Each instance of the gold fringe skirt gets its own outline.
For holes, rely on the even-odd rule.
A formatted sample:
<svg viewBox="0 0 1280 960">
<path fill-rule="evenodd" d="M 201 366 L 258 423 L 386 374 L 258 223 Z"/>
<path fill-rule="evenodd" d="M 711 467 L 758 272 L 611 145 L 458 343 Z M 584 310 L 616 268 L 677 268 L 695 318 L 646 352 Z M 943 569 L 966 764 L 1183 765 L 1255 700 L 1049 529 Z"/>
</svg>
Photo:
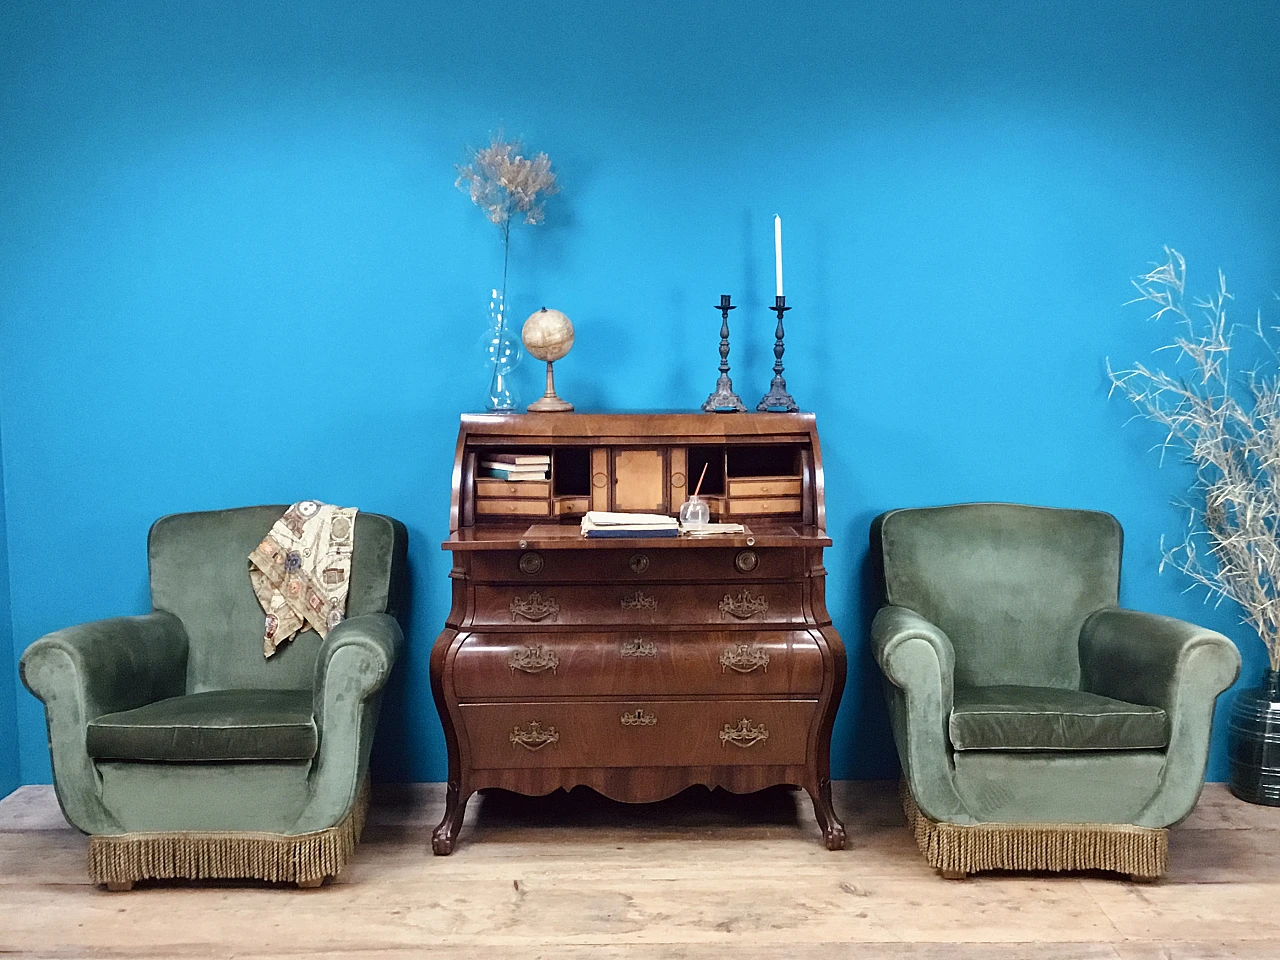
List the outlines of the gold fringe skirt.
<svg viewBox="0 0 1280 960">
<path fill-rule="evenodd" d="M 337 874 L 351 857 L 362 831 L 369 802 L 369 784 L 363 783 L 355 803 L 342 820 L 332 827 L 297 836 L 251 832 L 172 832 L 90 836 L 87 867 L 92 882 L 99 884 L 128 884 L 140 879 L 250 879 L 294 883 L 316 882 Z"/>
<path fill-rule="evenodd" d="M 955 824 L 931 820 L 917 806 L 905 781 L 901 782 L 901 796 L 908 825 L 929 865 L 946 873 L 966 874 L 992 870 L 1054 871 L 1106 870 L 1144 879 L 1157 879 L 1168 870 L 1168 830 L 1123 824 L 1026 824 L 1004 823 Z"/>
</svg>

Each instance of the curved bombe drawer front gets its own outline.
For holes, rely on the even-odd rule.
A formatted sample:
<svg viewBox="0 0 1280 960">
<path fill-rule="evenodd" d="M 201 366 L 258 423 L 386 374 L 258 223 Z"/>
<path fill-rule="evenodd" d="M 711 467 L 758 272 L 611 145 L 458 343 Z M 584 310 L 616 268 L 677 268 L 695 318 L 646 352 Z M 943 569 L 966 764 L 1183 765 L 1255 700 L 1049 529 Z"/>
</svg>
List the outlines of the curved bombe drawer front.
<svg viewBox="0 0 1280 960">
<path fill-rule="evenodd" d="M 660 580 L 693 581 L 763 579 L 797 579 L 804 576 L 804 552 L 797 549 L 761 548 L 668 548 L 646 549 L 638 547 L 591 550 L 495 551 L 478 552 L 471 561 L 471 575 L 478 582 L 509 583 L 592 582 L 640 583 Z"/>
<path fill-rule="evenodd" d="M 815 700 L 699 701 L 616 701 L 602 702 L 537 702 L 494 704 L 464 704 L 460 708 L 473 768 L 682 766 L 796 765 L 806 763 L 809 732 L 818 705 Z"/>
<path fill-rule="evenodd" d="M 662 583 L 634 586 L 627 584 L 549 584 L 530 587 L 476 584 L 473 624 L 510 627 L 617 626 L 696 624 L 718 625 L 805 624 L 804 584 L 800 582 L 766 583 L 717 582 L 713 583 Z"/>
<path fill-rule="evenodd" d="M 806 631 L 719 631 L 700 633 L 638 630 L 613 633 L 477 634 L 464 638 L 451 669 L 454 694 L 461 700 L 491 700 L 499 698 L 672 695 L 818 695 L 823 687 L 823 659 L 816 640 Z"/>
</svg>

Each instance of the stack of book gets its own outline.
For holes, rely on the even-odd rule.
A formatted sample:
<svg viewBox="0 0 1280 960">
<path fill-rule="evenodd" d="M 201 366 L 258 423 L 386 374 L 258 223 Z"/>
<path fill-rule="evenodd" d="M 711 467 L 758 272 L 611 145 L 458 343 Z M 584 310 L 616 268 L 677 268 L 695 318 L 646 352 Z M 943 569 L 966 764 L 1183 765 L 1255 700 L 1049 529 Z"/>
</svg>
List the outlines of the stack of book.
<svg viewBox="0 0 1280 960">
<path fill-rule="evenodd" d="M 664 515 L 587 511 L 581 523 L 582 536 L 590 538 L 653 537 L 676 537 L 679 533 L 678 520 Z"/>
<path fill-rule="evenodd" d="M 549 479 L 550 455 L 491 453 L 483 454 L 479 464 L 479 473 L 481 477 L 501 479 L 508 482 L 545 481 Z"/>
</svg>

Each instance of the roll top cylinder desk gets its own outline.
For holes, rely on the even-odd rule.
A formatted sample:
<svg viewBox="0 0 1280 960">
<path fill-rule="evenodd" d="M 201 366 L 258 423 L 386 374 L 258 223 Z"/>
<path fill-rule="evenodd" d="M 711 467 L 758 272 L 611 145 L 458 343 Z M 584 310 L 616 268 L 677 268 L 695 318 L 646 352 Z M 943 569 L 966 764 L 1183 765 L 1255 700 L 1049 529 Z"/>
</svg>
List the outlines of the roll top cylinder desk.
<svg viewBox="0 0 1280 960">
<path fill-rule="evenodd" d="M 829 759 L 832 725 L 846 679 L 845 651 L 825 607 L 823 471 L 815 420 L 810 414 L 531 414 L 463 416 L 454 461 L 449 539 L 442 546 L 452 552 L 452 608 L 430 658 L 432 688 L 446 736 L 449 767 L 445 816 L 432 837 L 436 855 L 452 852 L 470 795 L 492 786 L 532 796 L 584 784 L 617 801 L 652 802 L 698 784 L 744 793 L 786 783 L 808 791 L 828 849 L 842 848 L 845 832 L 831 805 Z M 708 537 L 585 539 L 577 521 L 588 510 L 675 514 L 706 468 L 700 495 L 710 503 L 713 521 L 743 523 L 745 534 Z M 512 482 L 481 476 L 480 462 L 495 453 L 549 456 L 548 479 Z"/>
</svg>

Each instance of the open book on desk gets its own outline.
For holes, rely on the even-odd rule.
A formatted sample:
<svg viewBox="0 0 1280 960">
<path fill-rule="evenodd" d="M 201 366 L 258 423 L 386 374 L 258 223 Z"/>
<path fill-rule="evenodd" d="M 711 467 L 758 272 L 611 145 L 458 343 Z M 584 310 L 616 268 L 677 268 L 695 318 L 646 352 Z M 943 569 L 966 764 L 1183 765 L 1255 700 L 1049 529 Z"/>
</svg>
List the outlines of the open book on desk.
<svg viewBox="0 0 1280 960">
<path fill-rule="evenodd" d="M 739 523 L 708 523 L 697 525 L 681 525 L 680 530 L 681 535 L 697 538 L 721 536 L 738 536 L 748 533 L 746 527 Z"/>
</svg>

